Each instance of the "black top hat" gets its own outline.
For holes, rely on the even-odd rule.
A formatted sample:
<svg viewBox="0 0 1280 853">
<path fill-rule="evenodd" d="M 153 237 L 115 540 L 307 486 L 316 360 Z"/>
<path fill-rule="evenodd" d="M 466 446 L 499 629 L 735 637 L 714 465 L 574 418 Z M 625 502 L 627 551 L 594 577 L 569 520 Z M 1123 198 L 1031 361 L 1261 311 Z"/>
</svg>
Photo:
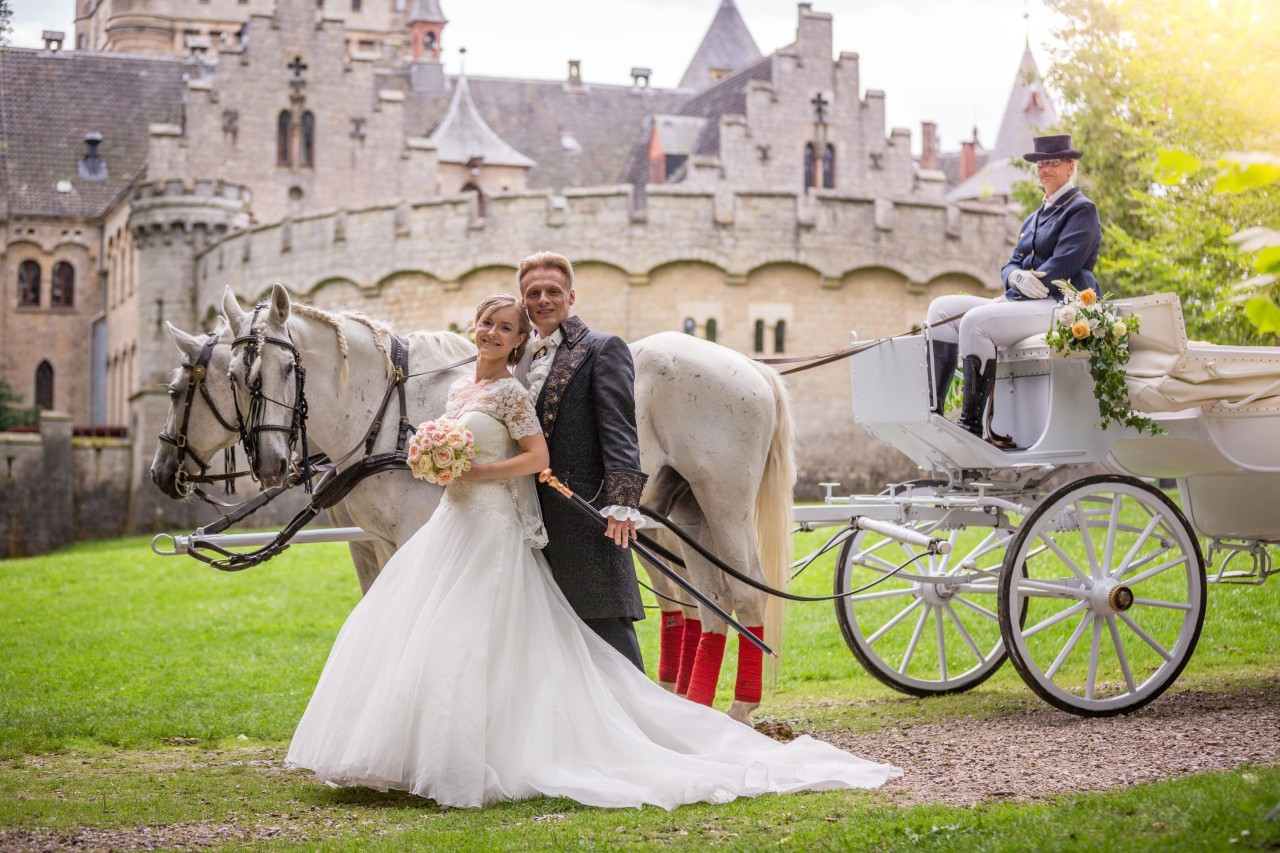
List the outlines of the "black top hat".
<svg viewBox="0 0 1280 853">
<path fill-rule="evenodd" d="M 1033 138 L 1034 151 L 1023 155 L 1024 160 L 1031 162 L 1037 162 L 1050 159 L 1079 159 L 1083 156 L 1082 152 L 1071 147 L 1071 138 L 1068 134 L 1037 137 Z"/>
</svg>

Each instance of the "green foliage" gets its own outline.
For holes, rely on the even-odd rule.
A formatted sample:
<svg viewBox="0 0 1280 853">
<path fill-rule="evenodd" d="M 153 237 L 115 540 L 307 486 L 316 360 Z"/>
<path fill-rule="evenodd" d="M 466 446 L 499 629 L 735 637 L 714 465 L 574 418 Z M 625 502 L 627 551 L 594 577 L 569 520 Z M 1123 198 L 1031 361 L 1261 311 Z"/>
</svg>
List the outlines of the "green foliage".
<svg viewBox="0 0 1280 853">
<path fill-rule="evenodd" d="M 16 426 L 32 425 L 38 422 L 38 409 L 23 410 L 19 405 L 22 399 L 3 378 L 0 378 L 0 431 Z"/>
<path fill-rule="evenodd" d="M 1280 85 L 1280 63 L 1275 59 L 1274 33 L 1280 30 L 1280 5 L 1268 0 L 1171 0 L 1157 5 L 1140 0 L 1050 0 L 1066 21 L 1050 78 L 1064 97 L 1065 126 L 1084 153 L 1084 178 L 1106 229 L 1096 272 L 1111 294 L 1124 296 L 1171 290 L 1180 293 L 1191 337 L 1242 343 L 1274 343 L 1275 335 L 1256 330 L 1237 301 L 1234 286 L 1252 273 L 1250 262 L 1231 242 L 1232 235 L 1271 216 L 1280 204 L 1276 185 L 1246 193 L 1275 168 L 1263 158 L 1216 170 L 1205 166 L 1226 150 L 1280 151 L 1280 126 L 1271 107 Z"/>
</svg>

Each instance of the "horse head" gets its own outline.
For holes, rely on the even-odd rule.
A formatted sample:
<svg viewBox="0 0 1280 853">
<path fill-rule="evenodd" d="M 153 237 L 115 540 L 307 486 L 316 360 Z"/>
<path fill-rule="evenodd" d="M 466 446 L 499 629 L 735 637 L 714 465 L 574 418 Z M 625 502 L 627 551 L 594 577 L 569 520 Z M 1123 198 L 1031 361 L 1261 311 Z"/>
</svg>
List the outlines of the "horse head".
<svg viewBox="0 0 1280 853">
<path fill-rule="evenodd" d="M 224 293 L 223 307 L 234 331 L 229 372 L 238 411 L 242 418 L 245 448 L 253 472 L 265 488 L 283 484 L 291 470 L 293 449 L 306 430 L 306 405 L 303 387 L 304 373 L 288 324 L 291 306 L 290 298 L 283 286 L 275 284 L 267 300 L 258 303 L 251 312 L 244 311 L 229 286 Z"/>
<path fill-rule="evenodd" d="M 150 470 L 152 480 L 163 493 L 175 499 L 186 497 L 189 492 L 188 479 L 204 474 L 217 451 L 232 447 L 240 437 L 235 425 L 235 409 L 232 389 L 227 376 L 231 358 L 231 329 L 220 316 L 212 333 L 192 336 L 166 322 L 166 327 L 184 360 L 173 371 L 167 386 L 170 402 L 170 408 Z"/>
</svg>

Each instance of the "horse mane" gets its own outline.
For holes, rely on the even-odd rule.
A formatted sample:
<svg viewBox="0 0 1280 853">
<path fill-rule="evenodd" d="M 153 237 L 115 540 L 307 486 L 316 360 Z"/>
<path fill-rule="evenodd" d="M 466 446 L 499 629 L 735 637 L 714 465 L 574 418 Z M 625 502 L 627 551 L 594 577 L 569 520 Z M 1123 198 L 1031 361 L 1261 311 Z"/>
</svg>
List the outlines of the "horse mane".
<svg viewBox="0 0 1280 853">
<path fill-rule="evenodd" d="M 306 303 L 294 302 L 289 309 L 303 317 L 322 323 L 334 331 L 342 358 L 340 383 L 345 386 L 349 377 L 348 361 L 349 349 L 344 323 L 348 321 L 365 326 L 371 333 L 374 345 L 383 358 L 385 374 L 390 377 L 395 369 L 384 335 L 388 337 L 394 332 L 389 324 L 355 311 L 331 312 Z M 430 348 L 442 351 L 446 357 L 451 356 L 459 358 L 474 354 L 474 346 L 464 337 L 451 331 L 416 331 L 405 336 L 410 342 L 421 342 Z M 266 313 L 254 327 L 260 352 L 265 342 L 266 328 Z M 260 369 L 261 359 L 254 364 L 254 370 Z"/>
</svg>

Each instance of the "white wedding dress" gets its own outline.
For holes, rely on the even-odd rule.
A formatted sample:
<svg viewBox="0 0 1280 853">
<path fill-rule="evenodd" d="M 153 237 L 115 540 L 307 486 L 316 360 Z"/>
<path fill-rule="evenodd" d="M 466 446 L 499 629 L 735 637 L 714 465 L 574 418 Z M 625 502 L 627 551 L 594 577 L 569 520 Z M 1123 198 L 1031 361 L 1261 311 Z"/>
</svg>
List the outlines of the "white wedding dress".
<svg viewBox="0 0 1280 853">
<path fill-rule="evenodd" d="M 665 691 L 585 626 L 566 602 L 540 553 L 528 544 L 538 541 L 540 524 L 512 480 L 466 482 L 449 485 L 436 513 L 392 558 L 343 626 L 291 744 L 286 764 L 311 770 L 328 783 L 405 790 L 450 806 L 474 807 L 490 801 L 559 795 L 596 807 L 637 807 L 648 803 L 668 809 L 691 802 L 719 802 L 770 792 L 875 787 L 899 773 L 895 767 L 869 762 L 806 736 L 782 745 L 714 710 Z M 489 385 L 455 384 L 445 416 L 463 419 L 475 435 L 478 461 L 505 459 L 519 449 L 512 438 L 532 434 L 541 428 L 520 384 L 504 378 Z"/>
</svg>

